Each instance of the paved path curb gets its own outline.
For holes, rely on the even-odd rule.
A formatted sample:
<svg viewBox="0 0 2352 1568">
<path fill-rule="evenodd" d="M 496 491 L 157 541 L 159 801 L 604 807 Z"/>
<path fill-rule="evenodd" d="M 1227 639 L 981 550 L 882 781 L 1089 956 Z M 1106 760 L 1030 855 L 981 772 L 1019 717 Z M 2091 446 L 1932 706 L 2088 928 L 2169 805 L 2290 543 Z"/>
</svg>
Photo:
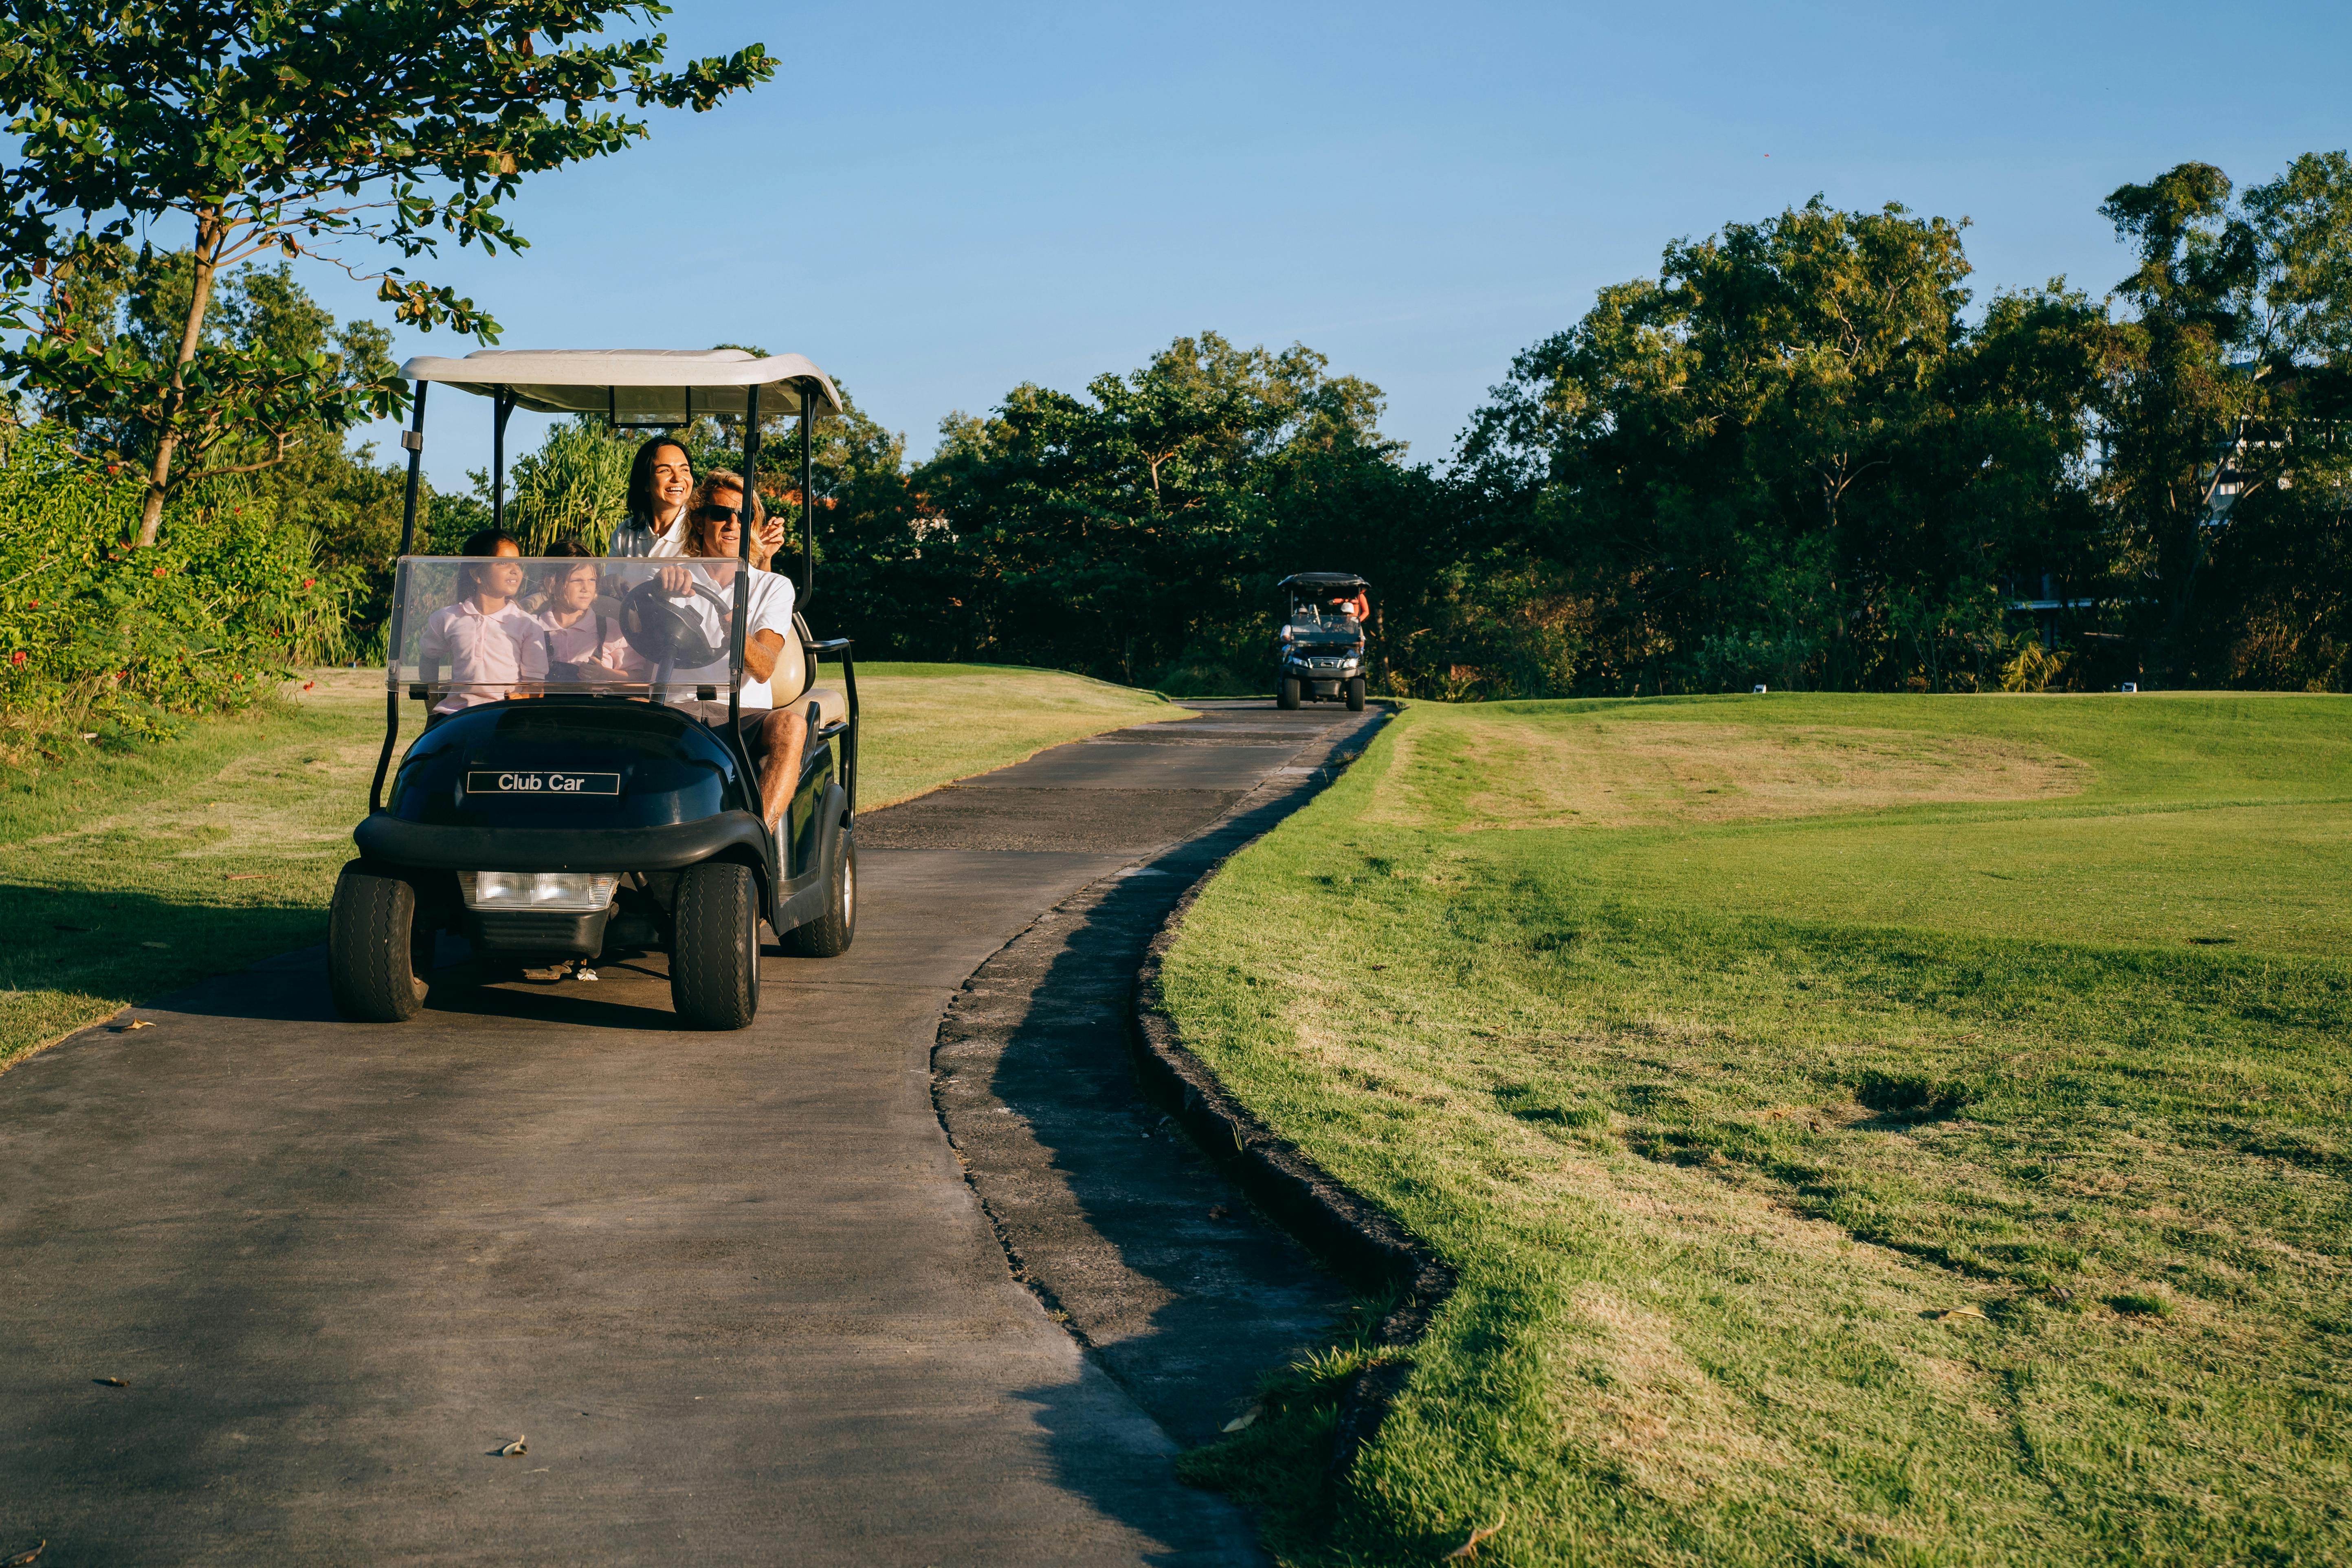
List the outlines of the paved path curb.
<svg viewBox="0 0 2352 1568">
<path fill-rule="evenodd" d="M 1139 1078 L 1144 1088 L 1256 1205 L 1360 1290 L 1375 1295 L 1394 1293 L 1399 1300 L 1375 1331 L 1378 1343 L 1402 1352 L 1417 1341 L 1456 1283 L 1455 1272 L 1391 1215 L 1325 1172 L 1291 1142 L 1279 1137 L 1223 1088 L 1211 1069 L 1183 1044 L 1180 1028 L 1164 1006 L 1160 972 L 1189 910 L 1224 862 L 1256 842 L 1258 835 L 1218 860 L 1180 899 L 1151 942 L 1136 977 L 1129 1018 Z M 1411 1371 L 1402 1358 L 1367 1369 L 1351 1381 L 1339 1414 L 1329 1468 L 1333 1477 L 1343 1475 L 1372 1436 Z"/>
</svg>

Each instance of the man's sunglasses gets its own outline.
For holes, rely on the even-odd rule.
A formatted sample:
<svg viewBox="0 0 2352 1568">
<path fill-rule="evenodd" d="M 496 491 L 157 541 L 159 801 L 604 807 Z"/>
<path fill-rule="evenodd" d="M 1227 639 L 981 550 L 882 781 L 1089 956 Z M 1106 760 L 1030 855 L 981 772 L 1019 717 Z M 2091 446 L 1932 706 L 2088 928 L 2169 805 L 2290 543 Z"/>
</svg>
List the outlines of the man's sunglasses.
<svg viewBox="0 0 2352 1568">
<path fill-rule="evenodd" d="M 740 509 L 735 506 L 726 506 L 712 504 L 701 508 L 698 516 L 703 521 L 717 522 L 740 519 Z"/>
</svg>

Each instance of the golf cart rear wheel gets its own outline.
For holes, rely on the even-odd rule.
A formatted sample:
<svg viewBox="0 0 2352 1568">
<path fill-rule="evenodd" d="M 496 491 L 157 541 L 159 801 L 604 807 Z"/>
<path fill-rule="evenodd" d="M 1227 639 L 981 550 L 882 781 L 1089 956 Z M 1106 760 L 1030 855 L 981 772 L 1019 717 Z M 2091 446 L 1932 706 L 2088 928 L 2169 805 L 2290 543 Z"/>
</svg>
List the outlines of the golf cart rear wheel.
<svg viewBox="0 0 2352 1568">
<path fill-rule="evenodd" d="M 1287 710 L 1299 709 L 1301 701 L 1301 683 L 1297 678 L 1285 677 L 1279 681 L 1277 701 L 1278 708 Z"/>
<path fill-rule="evenodd" d="M 1365 705 L 1366 679 L 1360 675 L 1349 679 L 1346 684 L 1346 704 L 1349 711 L 1363 711 Z"/>
<path fill-rule="evenodd" d="M 759 994 L 759 903 L 756 879 L 749 868 L 730 861 L 706 861 L 683 870 L 677 881 L 669 968 L 674 1007 L 681 1021 L 692 1027 L 717 1030 L 739 1029 L 750 1026 L 757 1012 Z"/>
<path fill-rule="evenodd" d="M 370 871 L 356 864 L 345 868 L 339 879 L 331 909 L 329 955 L 331 991 L 336 1012 L 349 1022 L 404 1022 L 421 1010 L 427 990 L 425 975 L 431 970 L 435 933 L 429 921 L 420 920 L 416 888 L 404 878 Z"/>
<path fill-rule="evenodd" d="M 856 879 L 854 838 L 845 832 L 839 837 L 837 852 L 826 883 L 826 913 L 783 934 L 781 940 L 784 952 L 797 957 L 829 958 L 847 952 L 855 937 Z"/>
</svg>

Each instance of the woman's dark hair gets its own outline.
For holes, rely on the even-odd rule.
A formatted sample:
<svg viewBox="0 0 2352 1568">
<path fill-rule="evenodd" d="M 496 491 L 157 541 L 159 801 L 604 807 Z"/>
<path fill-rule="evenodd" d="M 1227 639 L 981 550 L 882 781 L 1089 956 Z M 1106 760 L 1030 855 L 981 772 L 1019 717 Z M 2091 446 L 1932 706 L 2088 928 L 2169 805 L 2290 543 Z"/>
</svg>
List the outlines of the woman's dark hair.
<svg viewBox="0 0 2352 1568">
<path fill-rule="evenodd" d="M 520 554 L 521 549 L 520 542 L 501 529 L 483 529 L 468 536 L 461 547 L 461 554 L 470 557 L 491 557 L 497 555 L 500 544 L 513 544 Z"/>
<path fill-rule="evenodd" d="M 665 447 L 675 447 L 686 458 L 691 469 L 692 455 L 680 437 L 667 434 L 658 434 L 648 438 L 640 445 L 632 459 L 627 493 L 627 510 L 630 516 L 649 523 L 655 513 L 653 470 L 657 451 Z"/>
</svg>

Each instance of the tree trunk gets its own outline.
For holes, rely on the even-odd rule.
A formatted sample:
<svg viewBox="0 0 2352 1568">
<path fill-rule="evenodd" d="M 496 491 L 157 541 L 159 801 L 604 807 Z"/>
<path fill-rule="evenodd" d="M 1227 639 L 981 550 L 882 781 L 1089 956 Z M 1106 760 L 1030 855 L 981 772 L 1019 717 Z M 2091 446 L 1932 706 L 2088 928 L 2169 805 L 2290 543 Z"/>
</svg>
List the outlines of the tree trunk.
<svg viewBox="0 0 2352 1568">
<path fill-rule="evenodd" d="M 171 384 L 165 397 L 136 544 L 143 548 L 156 543 L 178 437 L 178 422 L 185 402 L 185 372 L 196 355 L 224 235 L 215 211 L 199 212 L 197 242 L 192 251 L 193 279 L 192 296 Z"/>
</svg>

